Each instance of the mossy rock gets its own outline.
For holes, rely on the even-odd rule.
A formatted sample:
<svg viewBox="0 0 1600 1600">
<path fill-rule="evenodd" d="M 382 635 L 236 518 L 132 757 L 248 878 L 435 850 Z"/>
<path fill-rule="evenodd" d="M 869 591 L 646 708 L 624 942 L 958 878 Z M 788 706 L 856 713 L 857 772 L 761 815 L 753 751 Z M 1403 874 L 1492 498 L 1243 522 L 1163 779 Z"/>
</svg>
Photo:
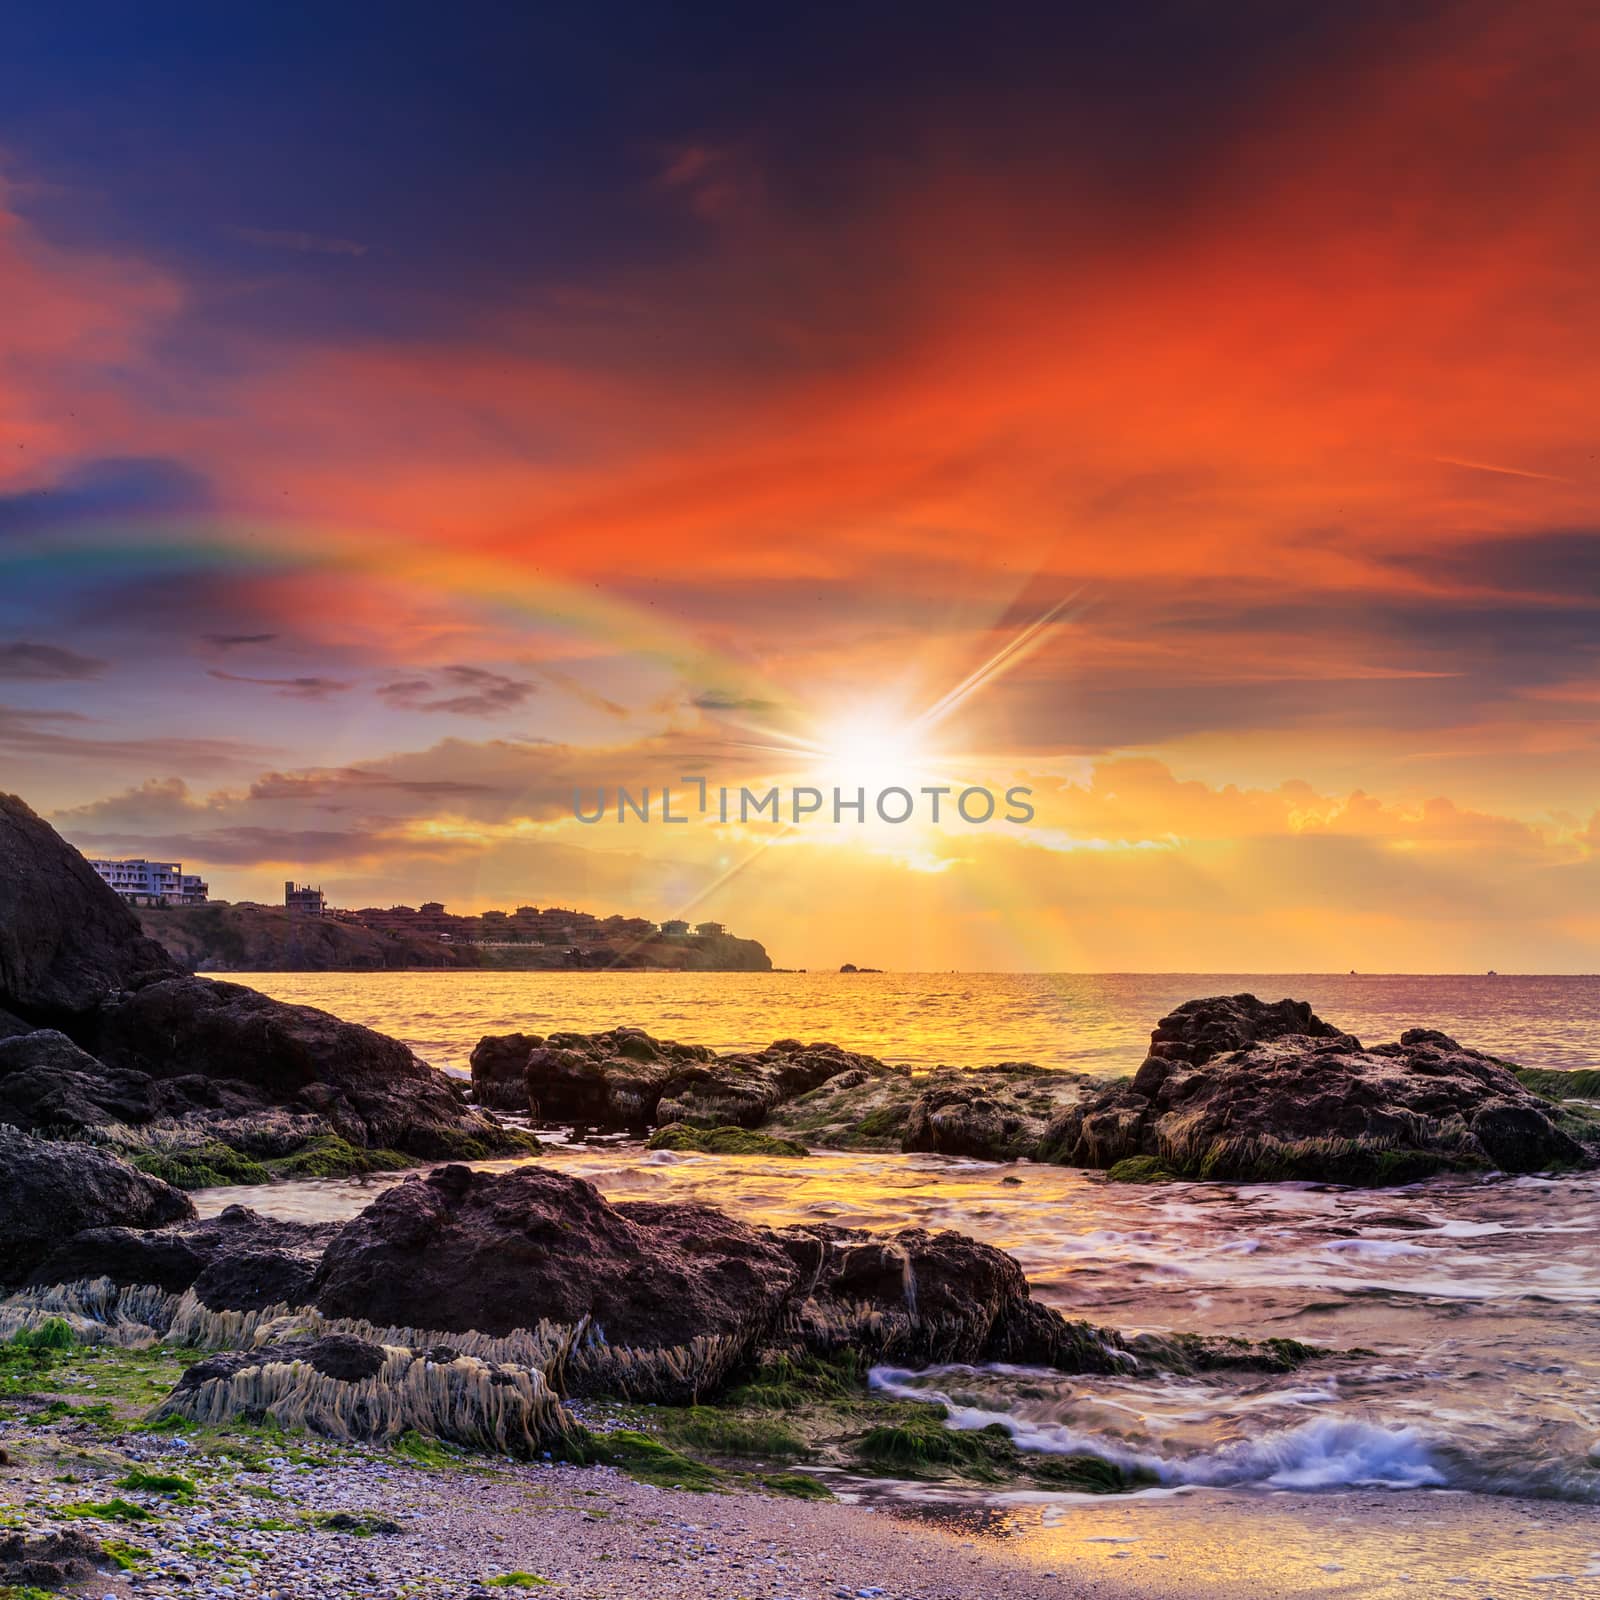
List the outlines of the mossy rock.
<svg viewBox="0 0 1600 1600">
<path fill-rule="evenodd" d="M 180 1189 L 191 1190 L 238 1185 L 263 1185 L 271 1181 L 272 1173 L 259 1161 L 219 1141 L 211 1141 L 194 1147 L 133 1153 L 129 1158 L 133 1166 Z"/>
<path fill-rule="evenodd" d="M 1180 1176 L 1171 1170 L 1164 1161 L 1154 1156 L 1142 1155 L 1125 1158 L 1107 1169 L 1107 1177 L 1114 1182 L 1140 1184 L 1150 1184 L 1174 1181 Z"/>
<path fill-rule="evenodd" d="M 735 1126 L 724 1126 L 703 1130 L 678 1121 L 660 1129 L 647 1140 L 647 1149 L 679 1151 L 731 1156 L 761 1156 L 803 1159 L 810 1154 L 806 1146 L 794 1140 L 775 1137 L 758 1131 Z"/>
<path fill-rule="evenodd" d="M 1039 1483 L 1083 1493 L 1108 1494 L 1124 1493 L 1157 1482 L 1155 1475 L 1147 1470 L 1126 1468 L 1093 1455 L 1045 1456 L 1025 1455 L 1022 1459 L 1029 1475 Z"/>
<path fill-rule="evenodd" d="M 1445 1174 L 1482 1170 L 1484 1162 L 1471 1151 L 1427 1150 L 1398 1146 L 1365 1138 L 1326 1137 L 1288 1141 L 1266 1138 L 1219 1138 L 1194 1156 L 1173 1163 L 1182 1175 L 1209 1181 L 1260 1183 L 1293 1181 L 1334 1183 L 1377 1188 L 1402 1186 Z"/>
</svg>

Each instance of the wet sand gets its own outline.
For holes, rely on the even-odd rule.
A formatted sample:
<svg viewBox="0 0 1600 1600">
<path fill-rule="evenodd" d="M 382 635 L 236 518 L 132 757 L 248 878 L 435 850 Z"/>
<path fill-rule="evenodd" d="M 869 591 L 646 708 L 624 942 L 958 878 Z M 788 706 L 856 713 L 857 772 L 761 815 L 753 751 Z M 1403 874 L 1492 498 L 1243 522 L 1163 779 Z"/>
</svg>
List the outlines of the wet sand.
<svg viewBox="0 0 1600 1600">
<path fill-rule="evenodd" d="M 1600 1516 L 1593 1508 L 1550 1501 L 1479 1496 L 1446 1491 L 1348 1491 L 1337 1495 L 1206 1489 L 1033 1505 L 1017 1499 L 988 1513 L 997 1530 L 990 1536 L 1014 1557 L 1070 1578 L 1074 1592 L 1134 1600 L 1279 1600 L 1418 1600 L 1422 1596 L 1458 1596 L 1465 1600 L 1506 1600 L 1543 1595 L 1600 1596 Z M 954 1508 L 945 1507 L 930 1514 L 944 1521 Z M 960 1516 L 946 1527 L 972 1526 Z"/>
</svg>

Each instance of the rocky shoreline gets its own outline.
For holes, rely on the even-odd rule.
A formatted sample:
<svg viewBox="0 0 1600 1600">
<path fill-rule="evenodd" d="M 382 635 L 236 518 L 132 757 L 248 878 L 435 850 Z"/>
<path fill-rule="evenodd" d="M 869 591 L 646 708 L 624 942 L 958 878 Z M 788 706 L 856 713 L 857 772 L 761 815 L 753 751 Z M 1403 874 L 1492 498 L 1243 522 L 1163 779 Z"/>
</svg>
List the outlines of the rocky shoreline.
<svg viewBox="0 0 1600 1600">
<path fill-rule="evenodd" d="M 1106 1171 L 1113 1180 L 1321 1181 L 1381 1187 L 1446 1173 L 1567 1171 L 1600 1162 L 1600 1118 L 1592 1104 L 1595 1074 L 1526 1071 L 1424 1027 L 1405 1030 L 1398 1042 L 1367 1047 L 1294 999 L 1268 1003 L 1243 994 L 1191 1000 L 1158 1022 L 1147 1057 L 1129 1077 L 1111 1080 L 1019 1063 L 916 1074 L 830 1044 L 781 1039 L 763 1050 L 722 1055 L 623 1026 L 598 1033 L 486 1036 L 470 1058 L 474 1097 L 483 1105 L 529 1117 L 536 1125 L 646 1136 L 654 1147 L 703 1148 L 716 1139 L 729 1153 L 784 1154 L 779 1142 L 819 1148 L 927 1152 L 997 1161 L 1030 1160 Z"/>
</svg>

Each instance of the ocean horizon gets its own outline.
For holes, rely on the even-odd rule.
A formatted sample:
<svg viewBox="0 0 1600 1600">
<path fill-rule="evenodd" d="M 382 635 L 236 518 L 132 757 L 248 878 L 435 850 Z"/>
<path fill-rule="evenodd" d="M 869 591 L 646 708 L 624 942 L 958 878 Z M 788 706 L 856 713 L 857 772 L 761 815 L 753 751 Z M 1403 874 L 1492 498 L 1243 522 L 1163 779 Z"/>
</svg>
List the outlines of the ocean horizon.
<svg viewBox="0 0 1600 1600">
<path fill-rule="evenodd" d="M 597 1031 L 621 1024 L 722 1051 L 757 1049 L 786 1036 L 828 1041 L 911 1068 L 989 1066 L 1006 1060 L 1112 1076 L 1137 1069 L 1157 1020 L 1186 1000 L 1249 991 L 1264 1000 L 1303 999 L 1325 1020 L 1371 1044 L 1396 1039 L 1409 1027 L 1435 1027 L 1468 1045 L 1526 1066 L 1566 1069 L 1594 1066 L 1600 1029 L 1600 978 L 1581 975 L 1453 975 L 1293 973 L 999 973 L 821 972 L 705 973 L 620 970 L 595 972 L 441 971 L 217 974 L 287 1001 L 315 1005 L 400 1038 L 428 1062 L 461 1073 L 480 1036 L 512 1032 Z"/>
</svg>

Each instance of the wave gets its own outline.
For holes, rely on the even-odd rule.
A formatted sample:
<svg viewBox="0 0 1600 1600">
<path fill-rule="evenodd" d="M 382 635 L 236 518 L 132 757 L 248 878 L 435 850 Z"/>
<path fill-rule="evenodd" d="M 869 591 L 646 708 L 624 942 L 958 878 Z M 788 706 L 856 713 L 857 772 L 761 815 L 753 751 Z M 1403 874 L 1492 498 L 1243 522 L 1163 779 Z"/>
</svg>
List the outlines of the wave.
<svg viewBox="0 0 1600 1600">
<path fill-rule="evenodd" d="M 1083 1455 L 1146 1474 L 1162 1487 L 1259 1487 L 1283 1490 L 1320 1491 L 1356 1488 L 1449 1488 L 1481 1493 L 1516 1494 L 1590 1502 L 1600 1501 L 1600 1477 L 1593 1465 L 1554 1459 L 1478 1463 L 1454 1447 L 1411 1426 L 1388 1426 L 1358 1418 L 1323 1416 L 1211 1450 L 1188 1455 L 1162 1455 L 1056 1422 L 1035 1421 L 1004 1411 L 959 1403 L 944 1392 L 924 1386 L 930 1374 L 876 1367 L 869 1376 L 872 1387 L 890 1398 L 943 1404 L 952 1430 L 967 1431 L 1000 1425 L 1021 1451 L 1047 1455 Z"/>
</svg>

